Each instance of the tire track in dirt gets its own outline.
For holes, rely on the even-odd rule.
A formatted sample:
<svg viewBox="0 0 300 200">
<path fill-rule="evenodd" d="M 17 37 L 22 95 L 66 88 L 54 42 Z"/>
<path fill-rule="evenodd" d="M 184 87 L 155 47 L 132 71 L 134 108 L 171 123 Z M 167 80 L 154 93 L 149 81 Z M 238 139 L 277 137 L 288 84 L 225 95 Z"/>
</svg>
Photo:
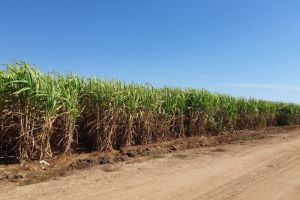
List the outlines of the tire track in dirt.
<svg viewBox="0 0 300 200">
<path fill-rule="evenodd" d="M 249 196 L 245 198 L 240 197 L 240 195 L 240 194 L 247 193 L 247 191 L 253 190 L 253 195 L 258 196 L 254 193 L 258 191 L 252 188 L 264 188 L 268 181 L 270 182 L 275 180 L 272 179 L 278 179 L 278 177 L 283 176 L 287 173 L 298 173 L 300 170 L 300 148 L 295 148 L 297 149 L 286 152 L 282 155 L 267 163 L 264 166 L 254 170 L 236 179 L 209 192 L 194 199 L 201 200 L 226 200 L 241 199 L 245 199 L 249 198 Z M 258 197 L 254 198 L 258 200 Z M 265 196 L 263 199 L 267 199 Z M 270 198 L 274 200 L 274 197 Z M 298 193 L 300 192 L 296 190 Z M 242 196 L 246 195 L 241 195 Z"/>
</svg>

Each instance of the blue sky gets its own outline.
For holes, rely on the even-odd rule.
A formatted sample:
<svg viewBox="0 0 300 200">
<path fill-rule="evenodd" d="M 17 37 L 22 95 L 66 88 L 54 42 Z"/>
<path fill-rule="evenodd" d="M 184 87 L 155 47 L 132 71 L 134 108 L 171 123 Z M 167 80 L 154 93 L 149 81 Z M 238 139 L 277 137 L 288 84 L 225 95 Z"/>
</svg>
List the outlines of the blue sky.
<svg viewBox="0 0 300 200">
<path fill-rule="evenodd" d="M 98 76 L 142 83 L 148 82 L 156 86 L 162 86 L 166 85 L 184 87 L 204 88 L 214 91 L 239 96 L 253 97 L 271 100 L 296 102 L 300 104 L 300 1 L 286 0 L 147 0 L 88 0 L 50 0 L 46 1 L 34 0 L 21 1 L 11 0 L 2 0 L 1 4 L 0 21 L 1 26 L 0 35 L 0 63 L 10 63 L 16 60 L 24 60 L 36 65 L 44 72 L 57 71 L 62 73 L 71 71 L 80 74 Z"/>
</svg>

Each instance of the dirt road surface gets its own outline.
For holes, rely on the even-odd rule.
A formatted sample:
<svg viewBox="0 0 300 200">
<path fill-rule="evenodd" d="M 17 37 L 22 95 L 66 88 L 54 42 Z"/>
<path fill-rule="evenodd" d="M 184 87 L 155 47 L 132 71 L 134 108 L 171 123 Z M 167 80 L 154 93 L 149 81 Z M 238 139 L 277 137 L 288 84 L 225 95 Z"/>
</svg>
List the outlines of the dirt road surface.
<svg viewBox="0 0 300 200">
<path fill-rule="evenodd" d="M 188 150 L 166 155 L 162 158 L 157 157 L 146 161 L 128 164 L 120 164 L 114 172 L 105 172 L 99 165 L 87 170 L 78 171 L 73 175 L 48 182 L 25 186 L 8 186 L 0 188 L 0 200 L 49 199 L 57 200 L 61 199 L 68 200 L 87 199 L 91 200 L 122 199 L 134 200 L 151 199 L 177 200 L 182 199 L 211 200 L 300 200 L 300 129 L 286 133 L 274 135 L 271 138 L 215 147 Z"/>
</svg>

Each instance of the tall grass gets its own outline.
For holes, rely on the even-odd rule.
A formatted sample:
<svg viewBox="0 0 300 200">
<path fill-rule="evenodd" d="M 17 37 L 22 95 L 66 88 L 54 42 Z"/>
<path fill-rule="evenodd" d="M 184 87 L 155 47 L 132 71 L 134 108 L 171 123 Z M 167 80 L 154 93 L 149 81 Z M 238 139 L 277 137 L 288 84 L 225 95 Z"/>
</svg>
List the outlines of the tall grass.
<svg viewBox="0 0 300 200">
<path fill-rule="evenodd" d="M 289 103 L 274 102 L 243 98 L 235 98 L 231 96 L 212 93 L 205 90 L 170 88 L 172 87 L 155 88 L 150 85 L 127 84 L 119 81 L 104 80 L 96 78 L 85 78 L 75 75 L 44 74 L 35 68 L 26 63 L 16 63 L 6 66 L 6 70 L 0 72 L 0 157 L 7 156 L 15 156 L 21 159 L 39 159 L 51 157 L 55 154 L 64 153 L 70 153 L 83 143 L 93 150 L 103 151 L 121 148 L 125 146 L 152 143 L 182 137 L 217 134 L 223 131 L 231 131 L 236 129 L 255 128 L 278 125 L 300 124 L 300 105 Z"/>
</svg>

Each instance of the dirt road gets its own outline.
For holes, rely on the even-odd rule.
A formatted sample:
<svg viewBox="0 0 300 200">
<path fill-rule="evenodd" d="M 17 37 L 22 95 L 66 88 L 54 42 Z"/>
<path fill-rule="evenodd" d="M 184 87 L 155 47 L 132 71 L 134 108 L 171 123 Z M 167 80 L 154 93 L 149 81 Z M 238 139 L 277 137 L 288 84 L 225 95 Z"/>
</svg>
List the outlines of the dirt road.
<svg viewBox="0 0 300 200">
<path fill-rule="evenodd" d="M 51 199 L 55 200 L 62 199 L 66 200 L 89 199 L 93 200 L 104 199 L 128 199 L 132 200 L 149 199 L 169 199 L 228 200 L 300 200 L 300 130 L 298 129 L 288 133 L 284 133 L 276 135 L 268 139 L 252 141 L 248 141 L 241 144 L 224 145 L 217 148 L 203 148 L 185 151 L 167 155 L 162 158 L 155 158 L 138 163 L 126 164 L 122 164 L 119 170 L 112 172 L 105 172 L 98 166 L 92 168 L 92 169 L 80 171 L 73 175 L 53 181 L 27 186 L 12 188 L 0 189 L 0 200 L 25 199 Z"/>
</svg>

